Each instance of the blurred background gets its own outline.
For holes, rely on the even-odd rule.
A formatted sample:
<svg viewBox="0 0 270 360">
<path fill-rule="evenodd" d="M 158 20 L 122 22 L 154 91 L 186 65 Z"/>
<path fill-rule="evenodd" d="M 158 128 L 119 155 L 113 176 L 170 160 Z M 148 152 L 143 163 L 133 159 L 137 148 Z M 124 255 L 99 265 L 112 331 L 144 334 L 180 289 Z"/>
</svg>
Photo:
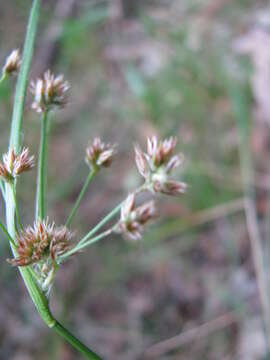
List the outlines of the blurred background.
<svg viewBox="0 0 270 360">
<path fill-rule="evenodd" d="M 237 0 L 43 0 L 37 42 L 30 77 L 35 78 L 49 68 L 56 73 L 63 73 L 71 84 L 70 101 L 65 110 L 53 113 L 49 174 L 49 216 L 59 224 L 64 222 L 88 173 L 84 160 L 85 146 L 97 135 L 112 143 L 119 143 L 117 158 L 110 169 L 104 170 L 92 184 L 82 203 L 73 225 L 79 238 L 84 234 L 141 182 L 134 161 L 133 142 L 145 146 L 147 136 L 155 134 L 161 137 L 174 135 L 179 138 L 178 149 L 185 154 L 185 163 L 177 176 L 189 184 L 188 193 L 178 198 L 159 197 L 160 220 L 145 233 L 143 242 L 131 243 L 115 236 L 100 242 L 67 262 L 59 271 L 51 296 L 52 310 L 64 324 L 108 360 L 180 359 L 241 360 L 267 359 L 267 347 L 264 334 L 263 319 L 254 266 L 254 244 L 261 236 L 267 280 L 269 280 L 270 250 L 269 244 L 270 230 L 268 192 L 270 188 L 270 5 L 268 1 Z M 0 359 L 25 360 L 39 359 L 72 360 L 81 358 L 43 325 L 35 311 L 18 274 L 4 260 L 11 255 L 3 238 L 0 244 Z M 11 50 L 22 46 L 31 0 L 0 1 L 0 59 L 2 63 Z M 7 150 L 15 78 L 0 87 L 0 153 Z M 20 207 L 25 225 L 33 223 L 35 174 L 31 173 L 22 178 L 19 190 Z M 38 151 L 40 122 L 36 113 L 31 110 L 30 95 L 27 100 L 23 130 L 23 141 L 34 153 Z M 253 212 L 247 227 L 244 199 L 248 197 L 256 208 L 260 233 L 256 234 L 256 219 Z"/>
</svg>

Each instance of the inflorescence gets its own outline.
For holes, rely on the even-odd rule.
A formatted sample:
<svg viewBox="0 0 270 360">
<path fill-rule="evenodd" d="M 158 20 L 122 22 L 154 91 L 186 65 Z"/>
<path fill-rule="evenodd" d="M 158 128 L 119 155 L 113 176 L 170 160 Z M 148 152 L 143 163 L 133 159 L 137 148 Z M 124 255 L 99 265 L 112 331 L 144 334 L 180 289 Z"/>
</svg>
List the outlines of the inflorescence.
<svg viewBox="0 0 270 360">
<path fill-rule="evenodd" d="M 124 202 L 115 209 L 120 209 L 120 219 L 108 230 L 91 239 L 92 231 L 90 231 L 90 240 L 88 235 L 76 244 L 72 240 L 75 234 L 67 228 L 77 209 L 88 183 L 86 184 L 78 198 L 69 218 L 64 226 L 56 226 L 54 222 L 37 217 L 33 225 L 25 228 L 20 224 L 22 229 L 17 229 L 16 238 L 13 239 L 16 249 L 14 258 L 7 261 L 14 266 L 29 266 L 41 288 L 47 294 L 53 282 L 57 268 L 67 257 L 99 238 L 107 236 L 113 233 L 121 233 L 126 239 L 137 240 L 141 239 L 145 225 L 157 218 L 157 210 L 154 199 L 136 206 L 137 194 L 148 190 L 153 196 L 159 193 L 171 195 L 178 195 L 184 193 L 187 187 L 185 183 L 174 180 L 171 176 L 174 170 L 183 163 L 183 154 L 174 154 L 177 142 L 175 136 L 161 141 L 154 136 L 147 139 L 147 151 L 143 152 L 139 146 L 135 145 L 135 159 L 138 170 L 144 181 L 142 185 L 128 196 Z M 48 70 L 42 77 L 31 83 L 30 89 L 34 97 L 32 108 L 39 113 L 45 114 L 56 107 L 61 108 L 66 104 L 69 85 L 64 79 L 63 75 L 55 76 Z M 17 153 L 12 147 L 3 157 L 0 167 L 0 175 L 1 179 L 13 186 L 15 180 L 21 173 L 31 170 L 34 166 L 34 157 L 29 155 L 29 148 L 24 148 Z M 102 168 L 106 168 L 110 166 L 116 154 L 116 145 L 102 142 L 97 136 L 86 149 L 85 161 L 90 168 L 89 180 Z M 3 69 L 3 74 L 9 74 L 18 70 L 21 62 L 18 50 L 14 50 L 8 58 Z M 18 223 L 18 211 L 15 217 Z"/>
<path fill-rule="evenodd" d="M 68 82 L 64 80 L 64 76 L 62 75 L 55 76 L 50 70 L 47 70 L 41 78 L 38 78 L 35 82 L 31 81 L 30 90 L 34 97 L 34 100 L 31 107 L 39 113 L 47 112 L 53 108 L 58 107 L 62 108 L 66 105 L 67 101 L 67 92 L 70 87 Z"/>
<path fill-rule="evenodd" d="M 12 182 L 19 175 L 24 172 L 31 170 L 34 166 L 34 156 L 29 156 L 29 149 L 27 148 L 23 148 L 17 155 L 14 149 L 10 149 L 7 153 L 3 155 L 3 160 L 1 164 L 0 162 L 0 177 L 7 182 Z"/>
<path fill-rule="evenodd" d="M 19 69 L 21 65 L 21 60 L 20 53 L 19 49 L 15 49 L 17 50 L 13 50 L 9 56 L 8 56 L 2 69 L 2 75 L 5 77 L 18 72 Z"/>
</svg>

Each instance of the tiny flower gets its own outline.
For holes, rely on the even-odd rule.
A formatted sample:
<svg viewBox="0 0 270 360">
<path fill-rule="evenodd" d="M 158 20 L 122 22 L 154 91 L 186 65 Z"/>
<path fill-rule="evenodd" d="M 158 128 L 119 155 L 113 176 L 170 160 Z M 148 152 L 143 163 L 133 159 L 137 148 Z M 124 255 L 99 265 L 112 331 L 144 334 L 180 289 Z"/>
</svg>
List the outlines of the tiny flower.
<svg viewBox="0 0 270 360">
<path fill-rule="evenodd" d="M 11 53 L 7 58 L 4 66 L 3 67 L 2 71 L 4 75 L 9 75 L 19 71 L 17 70 L 19 70 L 21 63 L 21 59 L 19 49 L 15 49 L 17 50 L 13 50 Z"/>
<path fill-rule="evenodd" d="M 176 137 L 171 137 L 162 141 L 158 141 L 156 136 L 147 139 L 147 152 L 145 153 L 137 146 L 135 146 L 135 158 L 137 167 L 139 172 L 145 179 L 145 187 L 153 192 L 158 193 L 158 192 L 170 195 L 175 195 L 182 194 L 186 188 L 186 184 L 172 180 L 169 177 L 172 171 L 182 164 L 183 160 L 183 154 L 173 155 L 177 142 Z"/>
<path fill-rule="evenodd" d="M 120 220 L 117 225 L 115 231 L 122 234 L 128 238 L 133 240 L 137 240 L 141 239 L 143 231 L 143 226 L 152 219 L 156 217 L 157 213 L 155 205 L 153 201 L 150 201 L 136 208 L 135 209 L 136 202 L 136 198 L 134 193 L 129 195 L 123 204 L 121 208 L 121 213 Z"/>
<path fill-rule="evenodd" d="M 56 76 L 48 70 L 43 76 L 43 77 L 31 82 L 30 90 L 34 96 L 34 100 L 31 107 L 39 113 L 51 110 L 54 107 L 58 107 L 62 108 L 67 102 L 67 92 L 70 87 L 68 82 L 64 80 L 64 76 L 62 75 Z"/>
<path fill-rule="evenodd" d="M 29 226 L 17 235 L 17 250 L 18 256 L 13 259 L 9 259 L 8 262 L 15 266 L 26 266 L 44 261 L 44 266 L 48 266 L 46 262 L 50 258 L 53 262 L 59 256 L 70 249 L 73 234 L 64 226 L 56 227 L 54 223 L 49 223 L 48 219 L 44 221 L 39 220 L 34 223 L 33 227 Z"/>
<path fill-rule="evenodd" d="M 108 167 L 112 164 L 113 158 L 116 152 L 115 149 L 116 145 L 114 145 L 102 143 L 100 138 L 95 138 L 92 145 L 89 145 L 86 150 L 86 155 L 85 159 L 86 163 L 90 165 L 92 168 L 96 169 L 102 167 Z"/>
<path fill-rule="evenodd" d="M 14 149 L 10 149 L 7 153 L 3 155 L 3 160 L 1 164 L 0 162 L 0 176 L 5 180 L 8 182 L 12 181 L 19 175 L 24 172 L 31 170 L 34 166 L 34 156 L 29 156 L 29 149 L 27 148 L 23 148 L 20 153 L 16 154 Z"/>
<path fill-rule="evenodd" d="M 186 183 L 170 180 L 168 180 L 164 182 L 154 181 L 153 184 L 153 188 L 155 192 L 158 192 L 168 195 L 176 196 L 185 193 L 187 187 Z"/>
</svg>

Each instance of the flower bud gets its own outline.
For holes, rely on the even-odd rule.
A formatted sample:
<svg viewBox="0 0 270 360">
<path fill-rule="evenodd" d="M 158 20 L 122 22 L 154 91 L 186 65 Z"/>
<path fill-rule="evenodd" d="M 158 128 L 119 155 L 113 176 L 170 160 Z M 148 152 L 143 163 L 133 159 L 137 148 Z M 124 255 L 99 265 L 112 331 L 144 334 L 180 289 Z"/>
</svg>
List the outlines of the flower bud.
<svg viewBox="0 0 270 360">
<path fill-rule="evenodd" d="M 135 209 L 136 202 L 136 198 L 134 193 L 129 195 L 123 204 L 121 208 L 121 213 L 120 220 L 117 225 L 115 231 L 124 235 L 127 239 L 137 240 L 141 239 L 144 225 L 156 217 L 157 213 L 155 205 L 153 201 L 150 201 L 136 208 Z"/>
<path fill-rule="evenodd" d="M 70 87 L 68 82 L 64 80 L 63 75 L 56 76 L 48 70 L 43 76 L 43 77 L 31 82 L 30 91 L 34 96 L 34 100 L 31 107 L 39 113 L 48 111 L 55 107 L 61 108 L 65 106 L 67 102 L 67 92 Z"/>
<path fill-rule="evenodd" d="M 29 156 L 29 149 L 27 148 L 23 148 L 21 152 L 17 154 L 16 154 L 14 149 L 10 149 L 7 153 L 3 155 L 3 160 L 1 164 L 0 162 L 0 175 L 4 180 L 8 182 L 12 181 L 19 175 L 24 172 L 31 170 L 34 166 L 34 156 Z"/>
<path fill-rule="evenodd" d="M 99 169 L 101 167 L 108 167 L 112 164 L 113 158 L 116 152 L 115 149 L 116 145 L 106 144 L 101 142 L 101 139 L 97 137 L 98 138 L 95 138 L 92 144 L 87 147 L 85 160 L 87 164 L 91 167 L 95 169 Z"/>
<path fill-rule="evenodd" d="M 42 266 L 48 267 L 47 259 L 51 259 L 52 262 L 58 257 L 70 249 L 73 234 L 64 226 L 56 227 L 54 223 L 50 224 L 48 219 L 44 221 L 39 220 L 34 223 L 33 227 L 29 226 L 17 235 L 17 250 L 18 256 L 13 259 L 9 259 L 8 262 L 15 266 L 26 266 L 32 264 L 43 262 Z"/>
<path fill-rule="evenodd" d="M 145 179 L 145 188 L 146 188 L 153 192 L 158 193 L 158 192 L 171 195 L 177 195 L 183 193 L 186 188 L 185 184 L 181 182 L 177 182 L 168 178 L 172 171 L 182 164 L 183 160 L 183 154 L 173 155 L 177 142 L 176 137 L 171 137 L 162 141 L 158 141 L 156 136 L 152 137 L 147 139 L 147 152 L 145 153 L 137 146 L 135 146 L 135 158 L 137 167 L 139 172 Z"/>
<path fill-rule="evenodd" d="M 13 50 L 9 56 L 8 56 L 4 65 L 2 71 L 4 75 L 10 75 L 14 73 L 18 72 L 19 69 L 21 64 L 21 59 L 19 49 L 15 49 L 17 50 Z"/>
</svg>

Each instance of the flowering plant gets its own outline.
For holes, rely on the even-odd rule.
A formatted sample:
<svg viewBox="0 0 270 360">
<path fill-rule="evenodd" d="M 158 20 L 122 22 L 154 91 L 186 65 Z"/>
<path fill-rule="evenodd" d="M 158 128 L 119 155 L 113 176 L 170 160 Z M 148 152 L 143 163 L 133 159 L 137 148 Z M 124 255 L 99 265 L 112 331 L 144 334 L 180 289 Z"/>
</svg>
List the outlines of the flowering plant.
<svg viewBox="0 0 270 360">
<path fill-rule="evenodd" d="M 17 190 L 21 175 L 31 170 L 35 166 L 34 156 L 30 155 L 29 149 L 21 146 L 20 132 L 23 118 L 24 101 L 27 88 L 29 71 L 32 55 L 40 5 L 40 0 L 34 0 L 31 10 L 22 61 L 18 49 L 11 52 L 3 67 L 1 82 L 7 79 L 11 74 L 19 72 L 14 105 L 11 129 L 9 150 L 3 157 L 0 167 L 0 187 L 6 210 L 6 224 L 0 222 L 0 227 L 10 244 L 13 255 L 8 261 L 12 266 L 18 267 L 30 295 L 41 317 L 48 326 L 53 329 L 88 359 L 101 359 L 98 355 L 82 343 L 56 320 L 51 313 L 49 303 L 50 292 L 58 269 L 70 256 L 77 254 L 83 249 L 98 241 L 115 233 L 122 234 L 126 238 L 136 241 L 141 239 L 145 225 L 156 218 L 157 212 L 153 199 L 136 207 L 138 194 L 149 191 L 154 197 L 159 193 L 174 195 L 182 194 L 186 190 L 186 185 L 171 178 L 172 171 L 182 163 L 183 155 L 173 155 L 178 140 L 173 137 L 160 142 L 155 135 L 147 140 L 147 152 L 143 152 L 137 144 L 135 148 L 135 157 L 138 170 L 144 180 L 143 184 L 131 193 L 80 240 L 75 240 L 75 234 L 70 228 L 72 222 L 83 197 L 91 181 L 100 171 L 111 166 L 117 155 L 115 145 L 104 143 L 97 137 L 87 146 L 85 160 L 89 168 L 89 173 L 65 224 L 58 226 L 47 217 L 46 205 L 47 193 L 46 184 L 50 121 L 50 113 L 56 108 L 60 109 L 67 104 L 70 86 L 63 75 L 56 76 L 49 70 L 37 80 L 30 83 L 30 90 L 33 96 L 32 108 L 40 115 L 41 129 L 40 148 L 38 156 L 38 171 L 36 195 L 36 210 L 32 225 L 25 226 L 21 220 L 17 202 Z M 120 213 L 120 217 L 108 228 L 104 232 L 99 231 Z"/>
</svg>

